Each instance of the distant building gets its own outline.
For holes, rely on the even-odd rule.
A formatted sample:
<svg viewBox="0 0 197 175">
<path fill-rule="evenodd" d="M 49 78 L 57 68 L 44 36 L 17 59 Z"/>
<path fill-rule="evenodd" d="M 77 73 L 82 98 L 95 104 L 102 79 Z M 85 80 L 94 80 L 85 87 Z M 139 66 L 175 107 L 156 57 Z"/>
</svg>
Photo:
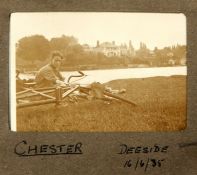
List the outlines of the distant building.
<svg viewBox="0 0 197 175">
<path fill-rule="evenodd" d="M 84 51 L 88 52 L 92 52 L 93 50 L 94 49 L 87 44 L 83 44 L 82 46 L 84 50 Z"/>
<path fill-rule="evenodd" d="M 116 56 L 120 55 L 120 51 L 117 46 L 116 46 L 114 42 L 110 43 L 111 42 L 104 42 L 100 44 L 99 43 L 98 45 L 99 41 L 97 41 L 97 47 L 93 49 L 97 52 L 100 52 L 104 54 L 105 56 L 109 57 Z"/>
<path fill-rule="evenodd" d="M 105 56 L 110 57 L 115 56 L 119 57 L 124 56 L 133 56 L 135 55 L 135 51 L 131 43 L 131 41 L 129 42 L 129 46 L 125 45 L 127 44 L 116 45 L 115 42 L 115 41 L 110 42 L 106 42 L 100 43 L 98 40 L 96 46 L 97 47 L 90 47 L 89 45 L 85 44 L 83 45 L 84 51 L 100 53 L 103 53 Z"/>
</svg>

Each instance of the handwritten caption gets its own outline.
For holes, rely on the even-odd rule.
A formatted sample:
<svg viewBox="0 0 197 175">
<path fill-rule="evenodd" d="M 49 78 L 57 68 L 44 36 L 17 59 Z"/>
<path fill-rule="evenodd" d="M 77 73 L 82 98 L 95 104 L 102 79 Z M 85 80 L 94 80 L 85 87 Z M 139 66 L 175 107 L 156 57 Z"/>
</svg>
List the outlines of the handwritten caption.
<svg viewBox="0 0 197 175">
<path fill-rule="evenodd" d="M 49 145 L 45 144 L 37 145 L 31 145 L 25 140 L 22 141 L 16 144 L 14 151 L 18 156 L 40 156 L 45 155 L 43 156 L 52 155 L 50 156 L 55 155 L 74 154 L 83 154 L 82 149 L 82 143 L 80 142 L 73 144 L 61 144 L 57 145 L 53 144 Z"/>
<path fill-rule="evenodd" d="M 163 146 L 156 144 L 150 147 L 151 146 L 138 146 L 136 147 L 132 146 L 128 146 L 127 144 L 121 144 L 120 147 L 120 152 L 117 153 L 121 155 L 137 154 L 140 155 L 138 154 L 149 155 L 147 156 L 143 156 L 143 158 L 131 158 L 124 160 L 121 166 L 124 168 L 128 168 L 136 170 L 138 169 L 142 169 L 146 172 L 148 169 L 153 168 L 161 168 L 165 162 L 167 160 L 162 155 L 167 153 L 169 146 Z M 160 153 L 161 158 L 155 158 L 155 153 Z"/>
<path fill-rule="evenodd" d="M 153 167 L 151 168 L 160 167 L 161 167 L 163 162 L 166 159 L 158 159 L 148 158 L 146 159 L 138 159 L 137 161 L 135 160 L 130 160 L 132 159 L 126 160 L 126 161 L 123 166 L 125 168 L 134 168 L 134 170 L 137 170 L 139 168 L 144 168 L 144 171 L 147 171 L 147 168 Z"/>
<path fill-rule="evenodd" d="M 169 146 L 165 145 L 166 146 L 163 146 L 156 144 L 152 146 L 130 146 L 126 144 L 120 144 L 119 146 L 119 150 L 118 154 L 126 158 L 122 162 L 122 158 L 121 161 L 121 167 L 125 169 L 130 169 L 137 170 L 141 169 L 145 171 L 145 172 L 150 169 L 153 168 L 160 168 L 165 164 L 166 160 L 166 159 L 164 155 L 168 152 Z M 82 148 L 83 144 L 80 142 L 78 142 L 71 144 L 30 144 L 25 140 L 23 140 L 16 144 L 14 149 L 14 153 L 21 157 L 36 156 L 43 156 L 64 155 L 69 154 L 76 155 L 83 154 Z M 136 155 L 134 156 L 131 155 Z M 143 155 L 142 157 L 140 156 Z"/>
</svg>

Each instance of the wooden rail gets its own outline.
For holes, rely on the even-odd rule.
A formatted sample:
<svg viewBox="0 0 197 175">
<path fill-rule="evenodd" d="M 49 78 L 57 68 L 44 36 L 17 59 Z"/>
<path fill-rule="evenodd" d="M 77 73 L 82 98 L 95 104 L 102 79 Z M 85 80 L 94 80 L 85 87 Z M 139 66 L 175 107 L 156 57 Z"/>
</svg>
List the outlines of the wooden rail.
<svg viewBox="0 0 197 175">
<path fill-rule="evenodd" d="M 16 94 L 17 100 L 17 102 L 21 101 L 25 101 L 25 102 L 17 104 L 17 108 L 20 108 L 34 106 L 43 105 L 52 103 L 56 103 L 57 105 L 61 103 L 63 99 L 63 97 L 65 97 L 71 93 L 79 87 L 77 85 L 77 87 L 72 89 L 67 87 L 65 89 L 65 87 L 47 88 L 34 89 L 36 90 L 31 89 L 27 89 L 23 91 Z M 31 97 L 35 97 L 33 96 L 38 96 L 47 98 L 48 99 L 40 100 L 40 99 L 35 101 L 21 100 L 23 99 Z M 54 96 L 49 95 L 46 93 L 51 93 L 54 92 Z M 66 92 L 63 91 L 67 90 L 66 91 Z M 41 91 L 38 91 L 39 90 Z"/>
<path fill-rule="evenodd" d="M 62 101 L 72 93 L 78 89 L 79 89 L 79 91 L 89 95 L 89 91 L 90 93 L 92 89 L 87 87 L 81 87 L 78 85 L 76 85 L 76 86 L 72 88 L 70 87 L 61 87 L 51 88 L 47 89 L 47 88 L 40 89 L 40 91 L 31 89 L 27 89 L 23 91 L 16 94 L 17 96 L 17 102 L 21 101 L 19 100 L 23 101 L 22 99 L 34 96 L 38 96 L 48 98 L 44 100 L 30 101 L 24 100 L 24 103 L 19 103 L 17 104 L 17 108 L 20 108 L 34 106 L 43 105 L 52 103 L 56 103 L 58 105 L 62 103 Z M 117 95 L 115 95 L 105 91 L 106 90 L 102 90 L 103 96 L 99 99 L 106 100 L 110 100 L 106 98 L 108 97 L 113 98 L 132 105 L 135 106 L 137 106 L 137 104 L 131 101 Z M 54 92 L 54 96 L 49 95 L 46 93 L 52 93 L 50 92 Z M 26 93 L 32 93 L 30 94 L 24 94 Z"/>
</svg>

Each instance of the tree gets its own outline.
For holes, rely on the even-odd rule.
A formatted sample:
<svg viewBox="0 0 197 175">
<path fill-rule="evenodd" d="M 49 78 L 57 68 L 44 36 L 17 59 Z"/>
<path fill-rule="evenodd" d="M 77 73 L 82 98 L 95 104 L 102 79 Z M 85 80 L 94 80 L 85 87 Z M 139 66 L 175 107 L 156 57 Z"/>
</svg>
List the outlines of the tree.
<svg viewBox="0 0 197 175">
<path fill-rule="evenodd" d="M 180 45 L 178 45 L 172 49 L 172 51 L 174 55 L 174 59 L 178 62 L 179 62 L 181 58 L 186 57 L 186 46 L 182 45 L 183 46 Z"/>
<path fill-rule="evenodd" d="M 58 50 L 62 52 L 64 55 L 64 51 L 65 52 L 69 49 L 71 49 L 69 48 L 78 44 L 78 42 L 76 38 L 72 36 L 68 36 L 62 35 L 61 37 L 53 38 L 50 40 L 50 44 L 51 50 Z"/>
<path fill-rule="evenodd" d="M 150 57 L 150 51 L 147 47 L 146 44 L 145 44 L 141 42 L 140 45 L 139 51 L 138 49 L 136 52 L 136 56 L 143 60 L 144 59 L 146 59 Z"/>
<path fill-rule="evenodd" d="M 49 42 L 44 36 L 40 35 L 32 35 L 34 36 L 26 37 L 25 37 L 19 40 L 17 44 L 16 53 L 16 60 L 18 61 L 19 59 L 28 62 L 33 63 L 36 61 L 42 61 L 46 59 L 49 56 L 50 52 L 50 47 Z"/>
</svg>

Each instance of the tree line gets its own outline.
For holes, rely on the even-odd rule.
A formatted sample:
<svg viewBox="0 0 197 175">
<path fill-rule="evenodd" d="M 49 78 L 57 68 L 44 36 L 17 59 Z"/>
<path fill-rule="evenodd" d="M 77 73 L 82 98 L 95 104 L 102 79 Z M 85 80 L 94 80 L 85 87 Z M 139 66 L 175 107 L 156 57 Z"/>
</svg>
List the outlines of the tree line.
<svg viewBox="0 0 197 175">
<path fill-rule="evenodd" d="M 17 67 L 29 69 L 34 70 L 38 69 L 49 61 L 50 53 L 55 50 L 59 50 L 63 54 L 64 58 L 62 65 L 63 69 L 71 69 L 75 68 L 84 69 L 92 68 L 119 67 L 124 67 L 129 65 L 127 64 L 145 64 L 149 66 L 159 66 L 166 65 L 170 59 L 175 60 L 175 64 L 179 64 L 180 60 L 186 55 L 186 46 L 179 45 L 168 47 L 161 49 L 155 48 L 154 51 L 150 51 L 144 43 L 140 43 L 140 47 L 136 52 L 135 56 L 123 56 L 119 57 L 115 56 L 109 58 L 102 53 L 94 52 L 90 52 L 84 51 L 83 46 L 79 44 L 77 38 L 71 36 L 67 36 L 63 35 L 60 37 L 53 38 L 49 40 L 42 35 L 34 35 L 32 36 L 24 37 L 20 39 L 16 45 L 16 61 Z"/>
</svg>

